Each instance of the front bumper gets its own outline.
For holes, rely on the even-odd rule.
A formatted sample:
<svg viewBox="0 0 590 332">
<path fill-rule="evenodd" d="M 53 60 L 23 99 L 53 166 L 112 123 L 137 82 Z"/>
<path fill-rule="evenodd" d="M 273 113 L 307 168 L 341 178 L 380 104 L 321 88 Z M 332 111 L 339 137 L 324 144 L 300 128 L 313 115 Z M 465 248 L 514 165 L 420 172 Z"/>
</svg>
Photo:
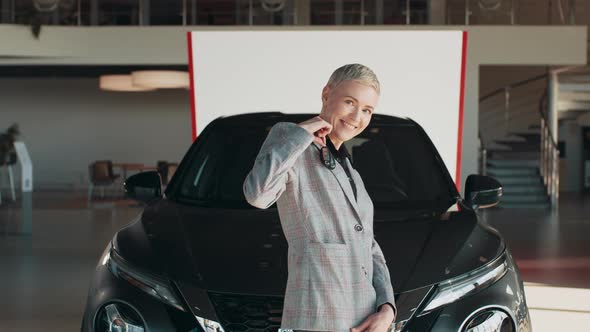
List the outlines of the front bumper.
<svg viewBox="0 0 590 332">
<path fill-rule="evenodd" d="M 514 330 L 520 332 L 528 332 L 532 330 L 522 282 L 517 268 L 509 252 L 507 252 L 508 270 L 506 274 L 494 284 L 475 294 L 465 297 L 458 301 L 444 306 L 425 315 L 416 315 L 409 320 L 402 331 L 463 331 L 469 320 L 483 310 L 496 309 L 507 314 L 513 323 Z M 81 331 L 94 331 L 96 316 L 101 308 L 110 303 L 122 303 L 134 309 L 141 317 L 146 331 L 201 331 L 196 319 L 189 311 L 185 312 L 163 303 L 133 286 L 126 281 L 114 276 L 106 265 L 99 265 L 96 269 L 94 279 L 89 290 L 87 303 L 82 322 Z M 270 325 L 266 332 L 276 332 L 276 328 L 271 330 Z M 232 332 L 233 329 L 225 327 L 226 332 Z"/>
</svg>

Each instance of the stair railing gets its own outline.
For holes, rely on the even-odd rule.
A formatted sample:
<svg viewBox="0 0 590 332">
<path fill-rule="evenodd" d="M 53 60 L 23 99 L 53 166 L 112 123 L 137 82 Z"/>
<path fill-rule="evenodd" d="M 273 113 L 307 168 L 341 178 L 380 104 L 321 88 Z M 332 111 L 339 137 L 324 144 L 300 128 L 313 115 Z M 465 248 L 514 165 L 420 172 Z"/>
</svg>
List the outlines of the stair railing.
<svg viewBox="0 0 590 332">
<path fill-rule="evenodd" d="M 548 112 L 546 112 L 547 98 L 547 90 L 545 92 L 539 103 L 539 111 L 541 119 L 541 135 L 540 158 L 540 171 L 546 191 L 546 193 L 550 198 L 551 205 L 554 209 L 558 207 L 559 189 L 559 153 L 558 146 L 555 140 L 549 125 Z"/>
<path fill-rule="evenodd" d="M 539 101 L 538 111 L 540 120 L 540 146 L 539 169 L 545 189 L 546 194 L 550 199 L 552 208 L 558 208 L 559 190 L 559 150 L 553 134 L 549 125 L 548 113 L 546 110 L 548 102 L 548 95 L 546 87 Z M 504 95 L 503 106 L 491 111 L 497 115 L 492 114 L 490 118 L 485 120 L 488 125 L 495 125 L 501 128 L 505 135 L 508 135 L 511 129 L 510 124 L 514 118 L 514 112 L 511 108 L 512 104 L 510 99 L 514 99 L 511 92 L 516 88 L 548 78 L 548 74 L 541 74 L 528 79 L 517 82 L 498 89 L 484 96 L 479 99 L 480 104 L 485 101 L 493 97 Z M 479 152 L 480 166 L 479 164 L 481 174 L 485 175 L 488 155 L 485 142 L 489 137 L 483 135 L 480 128 L 479 136 L 480 144 Z"/>
<path fill-rule="evenodd" d="M 487 175 L 487 149 L 484 141 L 481 135 L 481 131 L 480 133 L 479 131 L 478 136 L 479 145 L 478 148 L 479 149 L 478 160 L 479 165 L 478 170 L 480 175 Z"/>
<path fill-rule="evenodd" d="M 497 13 L 509 19 L 505 24 L 513 25 L 518 24 L 520 11 L 521 0 L 511 0 L 497 1 L 498 5 L 494 4 L 482 7 L 480 2 L 479 6 L 471 4 L 477 0 L 464 0 L 461 2 L 446 1 L 446 24 L 452 25 L 461 24 L 468 25 L 473 24 L 472 16 L 476 22 L 478 18 L 483 18 L 487 15 Z M 550 25 L 557 24 L 563 25 L 567 24 L 575 26 L 577 13 L 576 0 L 548 0 L 538 4 L 547 8 L 547 14 L 546 23 Z M 451 21 L 451 11 L 456 12 L 456 18 L 462 20 L 458 22 Z M 553 23 L 553 18 L 556 13 L 558 16 L 558 21 Z M 493 20 L 492 24 L 497 23 Z M 482 24 L 481 22 L 475 24 Z"/>
<path fill-rule="evenodd" d="M 530 121 L 538 121 L 539 117 L 536 114 L 536 105 L 543 90 L 540 86 L 538 91 L 539 95 L 531 96 L 531 92 L 522 89 L 536 87 L 532 83 L 540 83 L 548 77 L 546 73 L 513 83 L 495 90 L 479 98 L 480 109 L 484 101 L 487 106 L 493 106 L 484 113 L 480 111 L 480 118 L 479 122 L 480 128 L 479 132 L 480 140 L 485 148 L 489 149 L 491 143 L 498 139 L 502 139 L 508 137 L 512 130 L 518 130 L 518 123 L 530 123 Z M 527 109 L 527 105 L 533 106 Z M 482 151 L 480 146 L 480 156 Z"/>
</svg>

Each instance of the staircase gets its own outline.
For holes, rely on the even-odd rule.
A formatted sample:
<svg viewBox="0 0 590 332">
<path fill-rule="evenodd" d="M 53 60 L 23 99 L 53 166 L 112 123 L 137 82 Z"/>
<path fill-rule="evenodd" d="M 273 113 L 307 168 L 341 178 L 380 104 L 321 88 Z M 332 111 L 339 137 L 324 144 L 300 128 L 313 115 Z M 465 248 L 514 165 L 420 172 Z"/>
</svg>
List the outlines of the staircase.
<svg viewBox="0 0 590 332">
<path fill-rule="evenodd" d="M 558 120 L 575 120 L 583 112 L 590 113 L 590 66 L 582 67 L 556 67 L 549 68 L 545 76 L 538 75 L 506 86 L 480 98 L 479 113 L 480 171 L 499 180 L 503 186 L 504 194 L 497 208 L 555 208 L 559 199 L 559 159 L 556 141 Z M 532 0 L 465 1 L 459 0 L 447 0 L 446 5 L 446 24 L 501 24 L 556 25 L 589 23 L 589 0 L 581 0 L 543 2 Z M 552 99 L 551 110 L 540 112 L 543 108 L 539 102 L 550 84 L 548 91 Z M 590 47 L 587 55 L 590 60 Z"/>
<path fill-rule="evenodd" d="M 497 208 L 551 208 L 551 203 L 540 171 L 541 135 L 539 107 L 547 85 L 546 75 L 540 75 L 535 77 L 513 84 L 505 90 L 500 89 L 480 99 L 480 138 L 485 144 L 486 151 L 485 174 L 496 179 L 503 185 L 503 195 Z"/>
<path fill-rule="evenodd" d="M 590 112 L 590 67 L 572 67 L 554 71 L 550 74 L 538 76 L 512 84 L 496 91 L 480 99 L 480 139 L 486 151 L 485 160 L 485 174 L 496 178 L 503 185 L 504 193 L 498 208 L 549 208 L 557 206 L 559 194 L 559 156 L 555 139 L 557 132 L 553 133 L 548 124 L 548 108 L 546 91 L 554 91 L 556 119 L 575 119 L 582 114 Z M 552 77 L 552 87 L 548 90 L 548 77 Z M 540 160 L 544 160 L 542 168 Z"/>
<path fill-rule="evenodd" d="M 503 196 L 498 208 L 550 208 L 550 202 L 541 176 L 539 167 L 540 153 L 540 133 L 538 131 L 531 131 L 511 132 L 509 136 L 505 139 L 495 140 L 494 143 L 499 148 L 488 151 L 488 157 L 486 165 L 488 175 L 497 179 L 503 186 Z M 535 129 L 536 125 L 531 128 Z"/>
</svg>

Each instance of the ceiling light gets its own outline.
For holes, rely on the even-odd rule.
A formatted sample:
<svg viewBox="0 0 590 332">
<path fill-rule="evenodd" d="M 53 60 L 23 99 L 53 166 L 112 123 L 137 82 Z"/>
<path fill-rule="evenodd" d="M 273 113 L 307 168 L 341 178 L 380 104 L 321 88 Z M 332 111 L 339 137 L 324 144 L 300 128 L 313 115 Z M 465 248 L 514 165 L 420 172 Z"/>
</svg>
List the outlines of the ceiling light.
<svg viewBox="0 0 590 332">
<path fill-rule="evenodd" d="M 99 85 L 100 89 L 110 91 L 150 91 L 155 89 L 137 86 L 133 86 L 131 75 L 101 75 L 99 78 Z"/>
<path fill-rule="evenodd" d="M 189 73 L 184 71 L 156 70 L 143 70 L 141 71 L 135 71 L 131 74 L 133 85 L 150 88 L 187 88 L 190 86 L 189 79 Z"/>
</svg>

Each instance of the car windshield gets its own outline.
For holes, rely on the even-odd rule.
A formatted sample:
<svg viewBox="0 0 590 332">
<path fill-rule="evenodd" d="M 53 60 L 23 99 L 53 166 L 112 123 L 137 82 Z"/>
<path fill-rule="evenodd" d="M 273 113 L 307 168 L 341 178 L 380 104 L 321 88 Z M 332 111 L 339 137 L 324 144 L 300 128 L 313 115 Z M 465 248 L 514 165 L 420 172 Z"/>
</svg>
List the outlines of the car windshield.
<svg viewBox="0 0 590 332">
<path fill-rule="evenodd" d="M 402 125 L 392 125 L 367 128 L 363 133 L 344 143 L 351 155 L 353 167 L 358 171 L 373 202 L 375 208 L 410 209 L 429 209 L 444 210 L 454 203 L 454 193 L 446 171 L 428 139 L 416 125 L 410 123 Z M 246 176 L 253 166 L 257 154 L 271 127 L 239 127 L 217 125 L 199 139 L 198 148 L 191 150 L 186 168 L 180 175 L 174 196 L 180 200 L 204 206 L 234 208 L 254 208 L 246 202 L 243 192 L 243 183 Z M 270 208 L 277 207 L 275 202 Z"/>
</svg>

